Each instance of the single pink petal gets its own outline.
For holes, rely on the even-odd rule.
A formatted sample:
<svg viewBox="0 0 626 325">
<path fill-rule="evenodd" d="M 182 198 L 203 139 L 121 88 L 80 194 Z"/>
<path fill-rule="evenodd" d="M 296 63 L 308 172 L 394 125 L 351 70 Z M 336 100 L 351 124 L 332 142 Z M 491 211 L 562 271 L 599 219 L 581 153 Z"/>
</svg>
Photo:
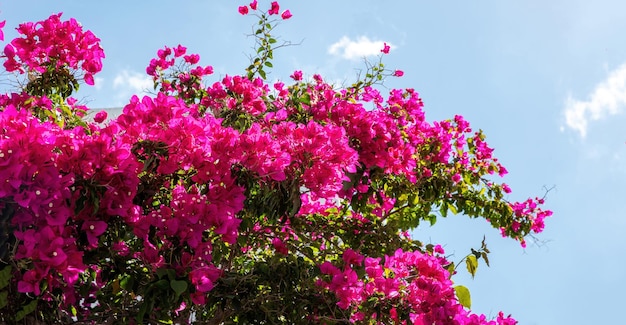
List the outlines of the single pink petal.
<svg viewBox="0 0 626 325">
<path fill-rule="evenodd" d="M 2 30 L 2 28 L 4 28 L 6 23 L 6 19 L 5 21 L 0 22 L 0 41 L 4 41 L 4 34 Z"/>
</svg>

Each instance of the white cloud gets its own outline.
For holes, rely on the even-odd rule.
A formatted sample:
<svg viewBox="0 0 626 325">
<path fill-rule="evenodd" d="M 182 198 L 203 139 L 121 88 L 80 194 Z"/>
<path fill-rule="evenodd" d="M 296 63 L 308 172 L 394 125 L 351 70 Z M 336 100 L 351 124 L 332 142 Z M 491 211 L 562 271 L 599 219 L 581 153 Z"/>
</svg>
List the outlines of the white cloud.
<svg viewBox="0 0 626 325">
<path fill-rule="evenodd" d="M 348 36 L 343 36 L 340 40 L 330 46 L 327 53 L 351 60 L 358 59 L 369 56 L 374 56 L 380 54 L 384 45 L 384 41 L 371 40 L 365 36 L 360 36 L 355 40 L 351 40 Z M 392 49 L 394 45 L 387 43 Z"/>
<path fill-rule="evenodd" d="M 101 90 L 104 82 L 104 78 L 99 77 L 95 77 L 94 80 L 94 86 L 96 90 Z"/>
<path fill-rule="evenodd" d="M 584 138 L 586 135 L 589 121 L 600 120 L 612 115 L 616 115 L 621 113 L 626 105 L 626 64 L 623 64 L 608 75 L 607 79 L 597 85 L 589 97 L 587 101 L 577 100 L 570 95 L 566 100 L 564 113 L 566 125 L 570 128 L 576 131 Z"/>
<path fill-rule="evenodd" d="M 144 93 L 148 90 L 152 90 L 154 84 L 151 77 L 134 71 L 123 70 L 118 73 L 114 79 L 113 83 L 113 87 L 117 89 L 122 88 L 126 90 L 125 93 L 130 93 L 135 94 L 140 93 Z"/>
</svg>

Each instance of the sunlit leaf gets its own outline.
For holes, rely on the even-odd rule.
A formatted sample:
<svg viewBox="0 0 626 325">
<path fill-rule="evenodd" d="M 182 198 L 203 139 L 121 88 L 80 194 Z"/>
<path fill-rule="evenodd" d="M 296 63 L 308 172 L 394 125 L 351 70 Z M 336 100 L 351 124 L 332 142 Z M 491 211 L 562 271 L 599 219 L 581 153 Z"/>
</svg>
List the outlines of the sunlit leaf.
<svg viewBox="0 0 626 325">
<path fill-rule="evenodd" d="M 477 259 L 475 255 L 471 254 L 472 255 L 468 255 L 466 259 L 466 266 L 469 273 L 474 277 L 476 273 L 478 267 L 478 263 Z"/>
<path fill-rule="evenodd" d="M 454 287 L 454 288 L 456 295 L 460 304 L 468 309 L 471 308 L 471 298 L 469 289 L 464 286 L 460 285 L 458 285 Z"/>
</svg>

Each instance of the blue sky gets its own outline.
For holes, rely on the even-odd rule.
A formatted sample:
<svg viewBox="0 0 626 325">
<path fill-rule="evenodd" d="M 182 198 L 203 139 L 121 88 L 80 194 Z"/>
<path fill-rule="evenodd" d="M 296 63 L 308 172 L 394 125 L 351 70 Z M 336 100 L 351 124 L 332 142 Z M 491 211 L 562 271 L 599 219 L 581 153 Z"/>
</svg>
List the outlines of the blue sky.
<svg viewBox="0 0 626 325">
<path fill-rule="evenodd" d="M 393 45 L 392 52 L 383 59 L 389 69 L 403 69 L 405 77 L 387 80 L 387 88 L 414 87 L 422 96 L 429 121 L 463 115 L 477 128 L 483 129 L 498 158 L 511 171 L 505 180 L 513 189 L 510 200 L 522 200 L 529 196 L 542 196 L 547 188 L 555 188 L 548 193 L 547 207 L 555 212 L 537 242 L 524 249 L 511 240 L 503 239 L 483 221 L 454 216 L 438 222 L 436 226 L 419 228 L 414 232 L 420 239 L 444 244 L 453 259 L 461 259 L 470 247 L 478 247 L 484 234 L 491 251 L 491 269 L 481 265 L 475 280 L 461 273 L 455 280 L 471 289 L 474 311 L 493 316 L 502 309 L 527 325 L 615 323 L 622 308 L 626 274 L 626 215 L 624 211 L 626 174 L 626 136 L 623 125 L 626 121 L 626 2 L 605 0 L 501 1 L 496 0 L 443 2 L 429 1 L 283 1 L 281 7 L 290 9 L 294 17 L 280 24 L 276 35 L 300 45 L 277 50 L 270 79 L 287 79 L 292 70 L 301 69 L 308 76 L 319 72 L 328 80 L 352 82 L 366 55 L 376 54 L 383 41 Z M 46 1 L 42 0 L 0 1 L 0 19 L 7 19 L 6 38 L 10 40 L 18 23 L 46 19 L 51 13 L 64 12 L 64 18 L 74 17 L 100 37 L 107 57 L 93 89 L 82 88 L 77 96 L 97 108 L 123 106 L 131 95 L 147 86 L 143 73 L 149 61 L 161 46 L 182 44 L 202 56 L 202 63 L 215 66 L 216 77 L 243 73 L 253 44 L 245 35 L 251 32 L 254 18 L 240 16 L 235 9 L 244 1 Z M 260 1 L 260 7 L 269 7 L 269 1 Z"/>
</svg>

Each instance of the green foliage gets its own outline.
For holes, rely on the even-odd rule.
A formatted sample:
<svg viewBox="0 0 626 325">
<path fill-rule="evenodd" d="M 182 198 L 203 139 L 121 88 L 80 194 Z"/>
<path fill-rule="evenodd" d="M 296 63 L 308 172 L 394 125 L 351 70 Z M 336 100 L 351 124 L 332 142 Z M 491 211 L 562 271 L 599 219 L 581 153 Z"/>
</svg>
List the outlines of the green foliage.
<svg viewBox="0 0 626 325">
<path fill-rule="evenodd" d="M 273 59 L 273 52 L 277 47 L 277 40 L 270 34 L 275 27 L 275 26 L 266 13 L 262 13 L 259 18 L 258 27 L 252 36 L 256 38 L 256 52 L 257 56 L 253 59 L 250 65 L 246 70 L 248 78 L 252 80 L 257 74 L 263 79 L 267 79 L 267 73 L 264 68 L 272 68 L 273 64 L 269 61 Z"/>
<path fill-rule="evenodd" d="M 471 308 L 471 297 L 469 289 L 467 287 L 460 285 L 458 285 L 454 287 L 454 288 L 456 295 L 461 305 L 468 309 Z"/>
<path fill-rule="evenodd" d="M 31 302 L 26 305 L 23 306 L 21 310 L 19 310 L 15 316 L 15 321 L 18 322 L 23 320 L 27 315 L 32 313 L 36 311 L 37 305 L 38 300 L 32 300 Z"/>
<path fill-rule="evenodd" d="M 10 265 L 6 265 L 1 271 L 0 269 L 0 309 L 4 308 L 8 303 L 7 296 L 8 298 L 8 290 L 6 289 L 12 277 L 12 268 Z"/>
<path fill-rule="evenodd" d="M 465 260 L 466 264 L 467 271 L 474 277 L 476 273 L 478 267 L 478 263 L 477 259 L 475 255 L 468 255 Z"/>
</svg>

